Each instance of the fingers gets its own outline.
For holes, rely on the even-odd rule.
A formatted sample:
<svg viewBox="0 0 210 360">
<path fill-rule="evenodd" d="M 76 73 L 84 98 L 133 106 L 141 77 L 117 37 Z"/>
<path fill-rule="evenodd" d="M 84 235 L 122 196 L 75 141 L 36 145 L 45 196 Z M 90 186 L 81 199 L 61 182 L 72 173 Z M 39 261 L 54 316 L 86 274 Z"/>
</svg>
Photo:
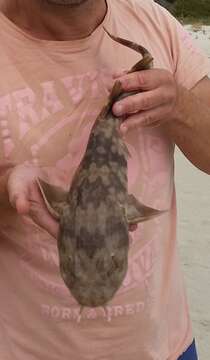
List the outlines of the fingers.
<svg viewBox="0 0 210 360">
<path fill-rule="evenodd" d="M 139 90 L 146 91 L 158 88 L 163 83 L 170 78 L 171 74 L 165 70 L 159 69 L 151 69 L 149 70 L 144 70 L 122 75 L 121 75 L 120 79 L 119 79 L 122 85 L 124 91 L 130 91 Z"/>
<path fill-rule="evenodd" d="M 157 107 L 161 104 L 162 105 L 168 102 L 168 96 L 164 96 L 164 94 L 159 88 L 152 91 L 149 91 L 126 97 L 121 101 L 116 102 L 113 107 L 113 111 L 116 116 L 120 116 L 126 114 L 126 115 L 141 111 L 148 110 Z"/>
<path fill-rule="evenodd" d="M 30 196 L 31 190 L 34 185 L 38 170 L 35 167 L 23 165 L 18 165 L 11 171 L 8 180 L 7 185 L 9 200 L 12 206 L 16 209 L 19 214 L 28 214 L 30 207 Z"/>
<path fill-rule="evenodd" d="M 154 127 L 164 123 L 169 120 L 170 120 L 170 111 L 167 106 L 161 106 L 148 111 L 143 111 L 138 113 L 131 116 L 125 120 L 121 126 L 120 130 L 123 135 L 126 134 L 127 131 L 141 126 L 142 127 Z"/>
<path fill-rule="evenodd" d="M 167 120 L 171 119 L 176 108 L 177 101 L 179 94 L 177 83 L 171 74 L 167 70 L 154 69 L 148 70 L 125 75 L 119 78 L 125 92 L 136 91 L 140 91 L 137 93 L 126 97 L 116 102 L 113 106 L 113 113 L 117 116 L 122 116 L 126 118 L 121 127 L 121 132 L 123 136 L 128 130 L 138 126 L 155 126 L 163 124 Z"/>
<path fill-rule="evenodd" d="M 124 91 L 127 92 L 138 90 L 141 91 L 145 91 L 157 89 L 158 87 L 167 81 L 169 81 L 168 82 L 174 78 L 172 76 L 168 71 L 160 69 L 156 69 L 144 70 L 131 73 L 128 73 L 128 71 L 124 69 L 120 69 L 122 70 L 116 71 L 112 74 L 112 76 L 114 80 L 118 79 L 121 83 Z M 110 87 L 111 89 L 111 85 L 110 83 Z"/>
<path fill-rule="evenodd" d="M 59 225 L 57 221 L 51 216 L 46 207 L 37 185 L 36 181 L 37 177 L 40 177 L 40 170 L 34 167 L 19 165 L 12 170 L 8 179 L 7 188 L 8 188 L 9 200 L 11 204 L 16 210 L 19 214 L 24 215 L 29 215 L 34 222 L 39 226 L 43 228 L 54 237 L 57 238 Z"/>
<path fill-rule="evenodd" d="M 121 100 L 115 103 L 113 107 L 113 111 L 116 116 L 120 116 L 134 113 L 138 112 L 152 109 L 156 107 L 162 106 L 167 103 L 173 105 L 176 100 L 177 96 L 177 85 L 173 76 L 168 71 L 159 69 L 153 69 L 151 70 L 142 71 L 124 75 L 119 79 L 123 88 L 125 92 L 137 91 L 138 93 L 134 95 L 128 96 Z"/>
</svg>

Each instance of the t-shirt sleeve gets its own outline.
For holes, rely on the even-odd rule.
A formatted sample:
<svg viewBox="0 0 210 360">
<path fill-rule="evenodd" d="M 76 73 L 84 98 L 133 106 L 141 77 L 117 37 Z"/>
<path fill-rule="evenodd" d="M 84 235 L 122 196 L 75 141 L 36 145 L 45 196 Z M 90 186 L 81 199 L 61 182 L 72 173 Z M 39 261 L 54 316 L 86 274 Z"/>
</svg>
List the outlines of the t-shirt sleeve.
<svg viewBox="0 0 210 360">
<path fill-rule="evenodd" d="M 172 60 L 173 64 L 173 70 L 174 76 L 177 81 L 180 85 L 184 86 L 188 89 L 193 88 L 201 79 L 210 74 L 210 61 L 204 51 L 199 46 L 195 41 L 187 30 L 167 11 L 163 8 L 157 4 L 153 2 L 153 6 L 156 7 L 156 14 L 159 13 L 158 17 L 161 22 L 162 27 L 164 36 L 170 37 L 167 39 L 170 44 Z"/>
</svg>

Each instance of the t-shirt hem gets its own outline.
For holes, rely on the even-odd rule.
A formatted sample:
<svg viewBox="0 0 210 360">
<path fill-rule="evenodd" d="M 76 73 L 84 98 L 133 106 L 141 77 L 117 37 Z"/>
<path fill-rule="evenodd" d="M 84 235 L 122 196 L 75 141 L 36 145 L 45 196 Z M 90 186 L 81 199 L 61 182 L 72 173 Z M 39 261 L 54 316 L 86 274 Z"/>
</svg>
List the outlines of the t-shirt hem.
<svg viewBox="0 0 210 360">
<path fill-rule="evenodd" d="M 192 335 L 190 335 L 182 345 L 180 349 L 176 351 L 176 353 L 172 355 L 172 356 L 167 359 L 168 360 L 178 360 L 178 358 L 182 355 L 183 355 L 184 352 L 186 352 L 186 350 L 190 347 L 193 342 L 193 338 L 194 339 Z"/>
</svg>

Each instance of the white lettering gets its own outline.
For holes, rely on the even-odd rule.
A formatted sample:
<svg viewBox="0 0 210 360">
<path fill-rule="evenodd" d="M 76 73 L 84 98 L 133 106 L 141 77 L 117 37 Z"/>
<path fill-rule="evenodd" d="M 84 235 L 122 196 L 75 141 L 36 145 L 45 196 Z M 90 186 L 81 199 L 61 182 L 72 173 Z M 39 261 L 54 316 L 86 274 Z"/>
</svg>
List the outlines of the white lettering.
<svg viewBox="0 0 210 360">
<path fill-rule="evenodd" d="M 49 116 L 51 112 L 51 114 L 53 114 L 63 109 L 63 106 L 57 96 L 55 88 L 55 84 L 54 81 L 49 81 L 41 84 L 41 86 L 43 89 L 43 101 L 44 107 L 42 111 L 42 116 L 41 114 L 42 119 L 43 119 Z"/>
</svg>

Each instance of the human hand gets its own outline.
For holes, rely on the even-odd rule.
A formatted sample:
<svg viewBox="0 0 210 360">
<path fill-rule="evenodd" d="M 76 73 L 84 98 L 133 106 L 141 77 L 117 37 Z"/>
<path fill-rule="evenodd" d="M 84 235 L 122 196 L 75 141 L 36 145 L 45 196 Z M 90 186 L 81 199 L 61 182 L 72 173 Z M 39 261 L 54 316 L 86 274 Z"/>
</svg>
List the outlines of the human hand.
<svg viewBox="0 0 210 360">
<path fill-rule="evenodd" d="M 175 111 L 179 93 L 177 84 L 173 76 L 169 71 L 160 69 L 151 69 L 127 74 L 124 72 L 114 78 L 120 81 L 125 92 L 136 91 L 136 89 L 140 93 L 126 97 L 122 100 L 116 102 L 113 106 L 113 113 L 117 116 L 126 116 L 126 119 L 121 126 L 121 131 L 123 135 L 130 129 L 140 126 L 155 126 L 160 125 L 171 118 Z"/>
<path fill-rule="evenodd" d="M 37 183 L 37 179 L 46 178 L 46 176 L 41 169 L 36 167 L 23 165 L 18 165 L 11 169 L 8 177 L 7 186 L 9 201 L 12 207 L 16 210 L 18 214 L 22 215 L 26 215 L 30 216 L 35 223 L 43 228 L 50 234 L 57 239 L 58 234 L 59 226 L 58 222 L 52 216 L 48 210 L 41 194 Z M 137 225 L 129 225 L 129 231 L 136 231 Z"/>
<path fill-rule="evenodd" d="M 10 203 L 12 207 L 16 210 L 18 214 L 25 215 L 29 215 L 35 223 L 43 228 L 54 237 L 57 238 L 58 230 L 58 222 L 52 217 L 47 209 L 39 190 L 36 179 L 46 177 L 42 170 L 37 167 L 22 165 L 18 165 L 13 168 L 10 172 L 8 178 L 7 187 L 9 198 Z"/>
</svg>

